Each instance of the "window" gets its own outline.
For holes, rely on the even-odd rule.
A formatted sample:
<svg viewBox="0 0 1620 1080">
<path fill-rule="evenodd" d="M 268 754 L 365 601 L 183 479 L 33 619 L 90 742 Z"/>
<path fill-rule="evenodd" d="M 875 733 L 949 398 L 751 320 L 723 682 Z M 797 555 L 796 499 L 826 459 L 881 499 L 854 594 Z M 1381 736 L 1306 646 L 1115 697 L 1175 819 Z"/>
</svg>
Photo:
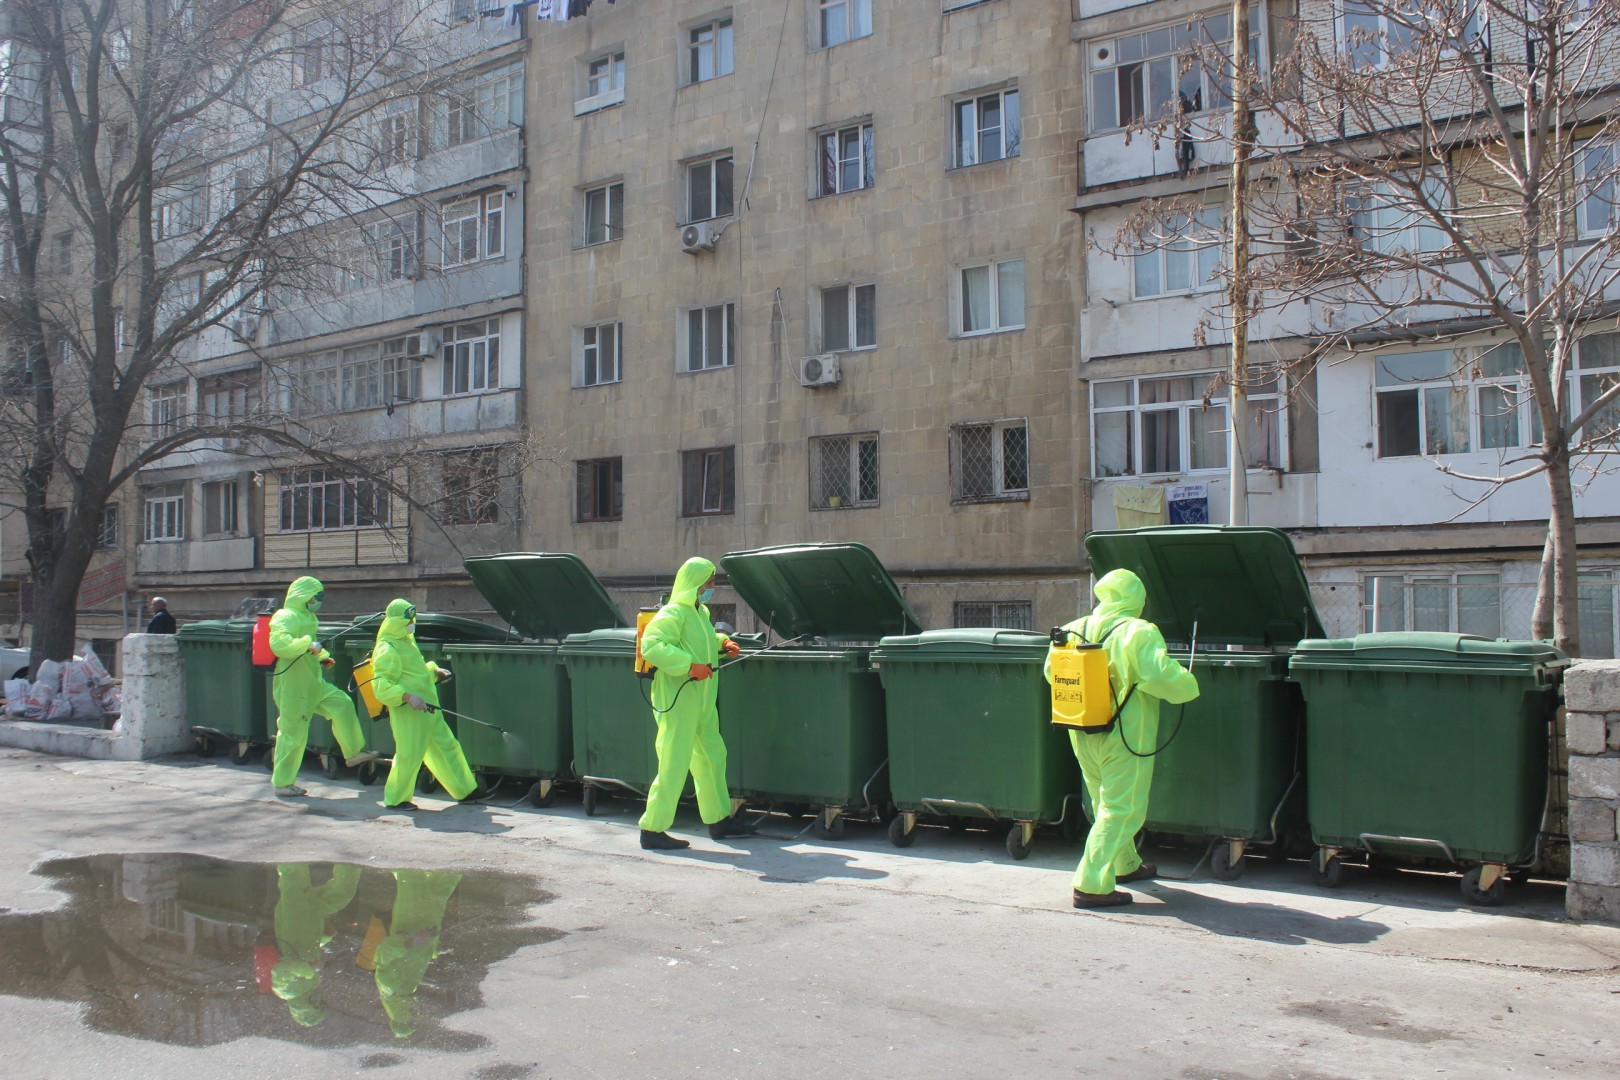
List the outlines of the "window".
<svg viewBox="0 0 1620 1080">
<path fill-rule="evenodd" d="M 61 275 L 69 275 L 73 273 L 73 234 L 69 232 L 61 232 L 55 235 L 51 248 L 52 256 L 52 265 L 55 272 Z"/>
<path fill-rule="evenodd" d="M 621 239 L 623 235 L 624 186 L 621 181 L 585 190 L 583 197 L 584 218 L 583 223 L 583 244 L 587 246 Z"/>
<path fill-rule="evenodd" d="M 183 381 L 154 387 L 149 390 L 149 420 L 153 437 L 164 437 L 178 433 L 186 415 L 185 401 L 186 385 Z"/>
<path fill-rule="evenodd" d="M 164 190 L 158 197 L 153 209 L 153 238 L 161 240 L 190 234 L 206 224 L 208 205 L 207 185 L 205 181 L 192 181 Z"/>
<path fill-rule="evenodd" d="M 417 117 L 414 112 L 403 112 L 385 116 L 378 122 L 376 134 L 376 165 L 386 167 L 408 163 L 416 159 L 418 151 L 418 128 Z"/>
<path fill-rule="evenodd" d="M 1616 625 L 1616 616 L 1620 606 L 1616 601 L 1615 571 L 1611 570 L 1583 570 L 1579 573 L 1579 634 L 1582 656 L 1587 659 L 1612 658 L 1616 655 L 1616 645 L 1620 638 L 1620 629 Z"/>
<path fill-rule="evenodd" d="M 960 334 L 965 336 L 1022 328 L 1024 321 L 1024 261 L 1016 259 L 960 269 Z"/>
<path fill-rule="evenodd" d="M 238 481 L 233 479 L 202 484 L 203 522 L 203 536 L 236 535 L 239 531 Z"/>
<path fill-rule="evenodd" d="M 818 166 L 817 195 L 825 196 L 873 187 L 874 181 L 873 144 L 872 124 L 867 123 L 822 133 L 818 137 Z"/>
<path fill-rule="evenodd" d="M 1502 636 L 1502 584 L 1498 572 L 1369 574 L 1362 579 L 1362 632 L 1419 631 L 1472 634 L 1494 639 Z"/>
<path fill-rule="evenodd" d="M 446 453 L 442 457 L 442 479 L 444 495 L 440 505 L 440 518 L 443 523 L 456 525 L 496 523 L 499 519 L 500 483 L 498 453 L 488 448 Z"/>
<path fill-rule="evenodd" d="M 688 194 L 687 221 L 691 222 L 727 216 L 733 213 L 733 157 L 729 154 L 693 163 L 687 166 L 687 186 Z"/>
<path fill-rule="evenodd" d="M 336 288 L 342 293 L 419 278 L 419 220 L 413 212 L 400 217 L 359 227 L 348 231 L 343 240 L 347 248 L 341 260 Z"/>
<path fill-rule="evenodd" d="M 1430 456 L 1527 447 L 1539 441 L 1540 432 L 1520 348 L 1513 342 L 1478 350 L 1442 350 L 1377 356 L 1375 379 L 1378 457 Z"/>
<path fill-rule="evenodd" d="M 1444 17 L 1449 12 L 1411 0 L 1343 0 L 1339 24 L 1339 42 L 1355 69 L 1371 69 L 1384 67 L 1400 54 L 1412 49 L 1425 39 L 1440 46 L 1444 54 L 1455 55 L 1458 41 L 1470 47 L 1484 39 L 1485 11 L 1479 3 L 1453 0 L 1462 16 L 1461 25 L 1448 25 Z"/>
<path fill-rule="evenodd" d="M 1433 221 L 1434 212 L 1448 213 L 1453 205 L 1444 173 L 1433 169 L 1422 177 L 1419 191 L 1414 192 L 1397 183 L 1381 182 L 1347 194 L 1345 200 L 1350 239 L 1367 251 L 1388 255 L 1425 253 L 1446 250 L 1451 243 L 1444 229 Z"/>
<path fill-rule="evenodd" d="M 143 490 L 143 542 L 172 542 L 185 540 L 185 486 L 182 482 L 149 487 Z"/>
<path fill-rule="evenodd" d="M 624 99 L 625 71 L 625 55 L 623 51 L 616 51 L 589 60 L 585 63 L 584 80 L 584 94 L 575 104 L 575 116 L 623 103 Z"/>
<path fill-rule="evenodd" d="M 1577 219 L 1580 234 L 1584 237 L 1605 235 L 1613 229 L 1617 221 L 1616 200 L 1616 160 L 1615 143 L 1608 141 L 1594 141 L 1586 143 L 1577 153 L 1577 182 L 1580 201 L 1577 207 Z"/>
<path fill-rule="evenodd" d="M 1225 247 L 1221 207 L 1209 206 L 1191 216 L 1177 215 L 1165 222 L 1165 238 L 1152 249 L 1131 256 L 1134 298 L 1139 298 L 1190 293 L 1218 285 L 1215 274 L 1224 261 Z"/>
<path fill-rule="evenodd" d="M 733 366 L 735 362 L 735 304 L 728 303 L 704 308 L 692 309 L 687 312 L 687 338 L 686 371 L 696 371 Z"/>
<path fill-rule="evenodd" d="M 1579 342 L 1576 361 L 1577 371 L 1574 399 L 1577 415 L 1620 382 L 1620 334 L 1590 335 Z M 1603 405 L 1583 426 L 1582 438 L 1593 443 L 1612 445 L 1620 440 L 1620 398 Z M 1533 406 L 1528 406 L 1524 411 L 1536 415 Z"/>
<path fill-rule="evenodd" d="M 121 518 L 120 506 L 115 503 L 104 506 L 98 525 L 95 544 L 97 550 L 115 549 L 119 546 Z"/>
<path fill-rule="evenodd" d="M 871 0 L 818 0 L 820 41 L 821 48 L 829 48 L 857 38 L 869 36 L 872 32 Z"/>
<path fill-rule="evenodd" d="M 576 463 L 576 522 L 617 521 L 623 517 L 623 472 L 622 457 L 609 458 L 580 461 Z"/>
<path fill-rule="evenodd" d="M 499 17 L 505 12 L 506 0 L 452 0 L 451 18 L 457 21 L 473 21 L 477 19 Z"/>
<path fill-rule="evenodd" d="M 519 63 L 504 66 L 478 75 L 462 83 L 436 102 L 433 110 L 434 132 L 433 142 L 436 149 L 458 146 L 522 124 L 523 118 L 523 66 Z"/>
<path fill-rule="evenodd" d="M 735 483 L 734 470 L 734 447 L 684 451 L 681 456 L 682 517 L 690 517 L 729 514 L 734 512 Z"/>
<path fill-rule="evenodd" d="M 1228 468 L 1228 414 L 1230 395 L 1224 377 L 1217 372 L 1190 375 L 1149 377 L 1093 383 L 1092 388 L 1094 474 L 1099 477 L 1185 473 Z M 1282 440 L 1282 393 L 1278 372 L 1256 366 L 1251 369 L 1247 395 L 1249 423 L 1244 433 L 1246 468 L 1284 467 Z"/>
<path fill-rule="evenodd" d="M 445 204 L 442 213 L 443 222 L 442 265 L 446 268 L 468 265 L 484 259 L 499 257 L 504 251 L 504 191 L 495 191 Z"/>
<path fill-rule="evenodd" d="M 1012 88 L 961 100 L 954 103 L 954 124 L 955 166 L 962 167 L 1018 156 L 1021 138 L 1018 89 Z"/>
<path fill-rule="evenodd" d="M 337 470 L 314 468 L 289 471 L 280 475 L 279 529 L 283 532 L 297 532 L 378 527 L 390 524 L 390 501 L 387 491 L 374 480 L 345 474 Z"/>
<path fill-rule="evenodd" d="M 822 325 L 822 349 L 826 352 L 839 352 L 876 347 L 875 312 L 875 284 L 834 286 L 821 290 Z"/>
<path fill-rule="evenodd" d="M 1001 600 L 997 601 L 958 601 L 954 603 L 954 613 L 953 626 L 961 628 L 984 628 L 1033 630 L 1033 602 L 1026 600 L 1017 601 Z"/>
<path fill-rule="evenodd" d="M 442 356 L 442 394 L 449 396 L 493 389 L 500 387 L 499 347 L 500 343 L 500 319 L 493 318 L 445 327 L 443 333 Z"/>
<path fill-rule="evenodd" d="M 288 409 L 295 416 L 316 416 L 338 411 L 340 400 L 338 354 L 334 351 L 296 359 L 288 366 Z"/>
<path fill-rule="evenodd" d="M 420 396 L 420 367 L 421 345 L 419 336 L 412 335 L 342 350 L 339 373 L 341 405 L 344 410 L 387 407 L 400 402 L 416 401 Z"/>
<path fill-rule="evenodd" d="M 257 408 L 257 390 L 252 371 L 203 378 L 199 383 L 200 418 L 206 426 L 222 426 L 247 420 Z"/>
<path fill-rule="evenodd" d="M 1232 20 L 1229 12 L 1209 16 L 1200 23 L 1190 21 L 1090 43 L 1089 50 L 1093 131 L 1103 131 L 1161 119 L 1176 112 L 1195 113 L 1230 106 Z M 1261 4 L 1250 8 L 1249 45 L 1252 69 L 1259 71 Z M 1198 49 L 1213 46 L 1226 58 L 1217 71 Z"/>
<path fill-rule="evenodd" d="M 732 18 L 726 17 L 691 28 L 688 32 L 687 57 L 687 84 L 695 83 L 733 73 Z"/>
<path fill-rule="evenodd" d="M 1029 448 L 1026 422 L 1021 419 L 990 423 L 958 425 L 951 429 L 951 454 L 953 499 L 959 501 L 1016 498 L 1027 498 L 1029 485 Z"/>
<path fill-rule="evenodd" d="M 578 366 L 574 385 L 582 387 L 614 383 L 621 381 L 622 341 L 622 324 L 616 322 L 584 327 L 581 332 Z"/>
<path fill-rule="evenodd" d="M 322 36 L 317 30 L 299 32 L 297 43 L 292 51 L 293 81 L 295 86 L 309 86 L 319 81 L 323 75 L 322 50 Z"/>
<path fill-rule="evenodd" d="M 877 505 L 879 498 L 879 469 L 878 436 L 874 433 L 816 438 L 810 439 L 810 504 L 812 509 L 845 509 Z"/>
</svg>

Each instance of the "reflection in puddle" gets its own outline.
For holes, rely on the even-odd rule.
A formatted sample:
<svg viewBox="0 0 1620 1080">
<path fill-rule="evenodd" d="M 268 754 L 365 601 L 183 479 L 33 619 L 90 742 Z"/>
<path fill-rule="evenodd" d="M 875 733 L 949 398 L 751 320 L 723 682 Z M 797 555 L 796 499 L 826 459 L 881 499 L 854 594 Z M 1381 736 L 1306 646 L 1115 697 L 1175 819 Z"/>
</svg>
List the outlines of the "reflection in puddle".
<svg viewBox="0 0 1620 1080">
<path fill-rule="evenodd" d="M 397 1042 L 462 1052 L 486 1045 L 484 1037 L 443 1027 L 443 1018 L 482 1005 L 480 986 L 490 967 L 523 946 L 556 939 L 562 932 L 528 924 L 528 908 L 553 898 L 527 878 L 488 872 L 374 868 L 342 863 L 240 863 L 187 854 L 116 854 L 54 860 L 35 869 L 67 897 L 61 909 L 40 913 L 0 913 L 0 992 L 17 996 L 86 1003 L 86 1021 L 97 1030 L 178 1045 L 212 1045 L 255 1034 L 324 1047 Z"/>
</svg>

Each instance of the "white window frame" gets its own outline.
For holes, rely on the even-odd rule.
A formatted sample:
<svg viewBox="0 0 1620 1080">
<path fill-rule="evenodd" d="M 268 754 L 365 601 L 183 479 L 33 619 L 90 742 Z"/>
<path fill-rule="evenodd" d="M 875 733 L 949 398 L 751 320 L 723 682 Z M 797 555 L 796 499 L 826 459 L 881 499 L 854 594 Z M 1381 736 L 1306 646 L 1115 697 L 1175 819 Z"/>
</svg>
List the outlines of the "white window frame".
<svg viewBox="0 0 1620 1080">
<path fill-rule="evenodd" d="M 1228 469 L 1230 392 L 1220 371 L 1162 373 L 1093 382 L 1090 387 L 1092 472 L 1095 479 L 1218 473 Z M 1245 438 L 1246 471 L 1288 467 L 1286 397 L 1280 387 L 1280 374 L 1256 368 L 1247 397 L 1251 421 L 1268 425 L 1268 439 Z M 1156 423 L 1173 422 L 1176 441 L 1174 468 L 1146 470 L 1147 414 L 1152 414 Z M 1217 434 L 1218 461 L 1194 461 L 1198 430 Z M 1105 439 L 1116 446 L 1123 435 L 1125 461 L 1118 468 L 1110 466 L 1118 457 L 1102 447 Z M 1276 461 L 1257 460 L 1256 453 L 1265 442 L 1275 447 Z M 1171 396 L 1176 382 L 1185 382 L 1184 396 Z M 1142 401 L 1149 396 L 1163 400 Z"/>
<path fill-rule="evenodd" d="M 1132 297 L 1137 300 L 1192 294 L 1218 288 L 1222 285 L 1215 272 L 1225 264 L 1226 250 L 1223 233 L 1223 207 L 1212 205 L 1201 208 L 1192 217 L 1176 215 L 1165 222 L 1165 238 L 1149 249 L 1130 255 Z"/>
<path fill-rule="evenodd" d="M 500 66 L 474 75 L 463 81 L 434 102 L 434 148 L 440 150 L 468 144 L 512 128 L 522 127 L 523 119 L 524 74 L 522 61 Z"/>
<path fill-rule="evenodd" d="M 814 189 L 818 198 L 869 189 L 875 185 L 874 141 L 872 122 L 863 122 L 817 132 L 815 156 L 816 169 Z"/>
<path fill-rule="evenodd" d="M 501 321 L 499 316 L 444 326 L 442 330 L 441 361 L 441 392 L 444 397 L 464 396 L 501 389 L 500 355 Z"/>
<path fill-rule="evenodd" d="M 1209 71 L 1196 51 L 1200 46 L 1215 45 L 1231 61 L 1231 17 L 1228 11 L 1212 13 L 1199 22 L 1185 20 L 1086 43 L 1091 133 L 1119 130 L 1141 123 L 1153 123 L 1173 113 L 1181 98 L 1186 97 L 1186 116 L 1230 108 L 1230 73 Z M 1251 6 L 1249 42 L 1253 71 L 1265 71 L 1262 4 Z M 1128 108 L 1122 111 L 1121 98 L 1128 98 Z"/>
<path fill-rule="evenodd" d="M 1399 53 L 1412 47 L 1421 33 L 1438 32 L 1438 25 L 1433 31 L 1419 30 L 1404 25 L 1390 14 L 1390 0 L 1382 0 L 1377 10 L 1366 10 L 1366 5 L 1355 0 L 1337 0 L 1335 7 L 1335 44 L 1354 70 L 1378 71 L 1387 68 Z M 1488 32 L 1487 10 L 1476 4 L 1466 23 L 1473 24 L 1472 29 L 1464 28 L 1459 37 L 1475 42 L 1486 40 Z M 1356 8 L 1357 22 L 1365 24 L 1366 40 L 1352 44 L 1352 8 Z M 1458 51 L 1449 44 L 1442 48 L 1442 56 L 1456 56 Z M 1425 6 L 1418 0 L 1409 0 L 1420 12 Z M 1418 21 L 1428 21 L 1420 15 Z"/>
<path fill-rule="evenodd" d="M 202 482 L 201 489 L 202 515 L 202 536 L 206 538 L 235 536 L 240 535 L 240 482 L 235 478 Z"/>
<path fill-rule="evenodd" d="M 143 490 L 142 496 L 143 508 L 143 543 L 165 543 L 184 542 L 186 538 L 186 487 L 183 481 L 153 486 Z"/>
<path fill-rule="evenodd" d="M 1345 220 L 1350 239 L 1365 251 L 1390 256 L 1419 256 L 1447 251 L 1451 245 L 1451 239 L 1442 228 L 1431 220 L 1416 198 L 1405 193 L 1402 187 L 1387 180 L 1350 188 L 1345 193 Z M 1444 170 L 1432 167 L 1422 178 L 1423 202 L 1441 207 L 1449 215 L 1453 202 Z"/>
<path fill-rule="evenodd" d="M 809 502 L 811 510 L 844 510 L 879 506 L 881 487 L 881 451 L 878 432 L 852 434 L 812 437 L 809 441 Z M 829 456 L 841 456 L 842 460 L 828 461 Z M 838 475 L 830 476 L 830 469 L 837 469 Z"/>
<path fill-rule="evenodd" d="M 444 269 L 452 269 L 502 257 L 504 253 L 505 196 L 504 190 L 493 190 L 445 202 L 441 209 L 441 264 Z"/>
<path fill-rule="evenodd" d="M 820 288 L 821 321 L 821 351 L 840 353 L 871 350 L 877 347 L 875 284 L 870 281 L 826 286 Z M 860 318 L 863 297 L 870 315 L 869 323 L 863 328 Z M 842 340 L 828 331 L 842 324 Z"/>
<path fill-rule="evenodd" d="M 1377 461 L 1523 450 L 1541 441 L 1531 387 L 1521 362 L 1514 366 L 1511 359 L 1519 354 L 1516 346 L 1511 343 L 1495 347 L 1381 352 L 1374 356 L 1373 388 L 1374 454 Z M 1387 414 L 1409 399 L 1416 406 L 1417 452 L 1386 452 Z M 1495 394 L 1514 405 L 1514 441 L 1492 446 L 1486 417 L 1501 415 L 1502 409 L 1487 400 Z M 1429 373 L 1409 370 L 1413 363 L 1427 365 Z M 1458 410 L 1465 412 L 1459 425 Z"/>
<path fill-rule="evenodd" d="M 684 518 L 722 516 L 735 514 L 737 485 L 736 478 L 736 446 L 722 446 L 681 451 L 679 461 L 681 484 L 680 516 Z M 689 483 L 692 463 L 696 465 L 699 489 L 693 492 Z M 711 464 L 717 464 L 723 471 L 715 486 L 711 486 Z M 729 505 L 725 499 L 729 485 L 731 497 Z"/>
<path fill-rule="evenodd" d="M 951 425 L 949 434 L 952 502 L 961 503 L 1029 499 L 1032 458 L 1027 417 L 994 421 Z M 990 434 L 990 488 L 985 491 L 968 491 L 966 485 L 963 439 L 968 432 L 982 432 Z M 1022 432 L 1024 460 L 1023 464 L 1024 484 L 1018 485 L 1016 476 L 1009 471 L 1016 467 L 1006 457 L 1011 432 Z"/>
<path fill-rule="evenodd" d="M 1612 235 L 1620 224 L 1620 193 L 1617 189 L 1617 161 L 1620 157 L 1620 145 L 1611 139 L 1591 139 L 1583 143 L 1577 152 L 1576 171 L 1579 200 L 1577 204 L 1577 219 L 1578 235 L 1585 240 Z M 1593 184 L 1593 159 L 1600 156 L 1604 159 L 1597 171 L 1600 178 Z M 1601 209 L 1601 220 L 1595 220 L 1594 209 Z"/>
<path fill-rule="evenodd" d="M 277 511 L 278 533 L 304 533 L 346 531 L 387 527 L 391 524 L 392 501 L 386 489 L 378 481 L 365 477 L 348 475 L 336 469 L 303 468 L 283 472 L 280 476 L 279 504 Z M 303 527 L 299 527 L 297 518 L 300 492 L 302 492 L 305 521 Z M 335 510 L 336 522 L 327 521 L 328 508 Z"/>
<path fill-rule="evenodd" d="M 735 164 L 732 152 L 728 151 L 687 162 L 685 166 L 686 223 L 730 217 L 735 213 Z M 722 210 L 720 206 L 721 187 L 720 178 L 722 171 L 729 177 L 725 192 L 728 205 Z M 704 191 L 704 204 L 700 208 L 697 198 L 698 191 Z"/>
<path fill-rule="evenodd" d="M 1374 570 L 1360 573 L 1360 625 L 1362 633 L 1416 630 L 1420 632 L 1455 633 L 1474 633 L 1492 638 L 1502 637 L 1505 606 L 1502 602 L 1504 585 L 1500 570 Z M 1463 629 L 1467 619 L 1463 602 L 1465 591 L 1494 593 L 1494 603 L 1476 606 L 1495 613 L 1492 625 L 1476 625 Z M 1419 627 L 1426 613 L 1432 619 L 1436 611 L 1433 603 L 1423 605 L 1424 593 L 1444 597 L 1445 615 L 1438 623 Z M 1398 595 L 1398 625 L 1388 625 L 1385 615 L 1397 606 L 1387 601 L 1391 595 Z"/>
<path fill-rule="evenodd" d="M 722 14 L 686 28 L 683 55 L 683 74 L 682 85 L 693 85 L 729 75 L 734 72 L 734 20 L 731 14 Z"/>
<path fill-rule="evenodd" d="M 1607 386 L 1620 381 L 1620 333 L 1588 335 L 1578 342 L 1575 367 L 1572 373 L 1573 391 L 1569 398 L 1573 415 L 1577 415 L 1606 390 Z M 1587 427 L 1608 423 L 1620 431 L 1620 402 L 1612 401 L 1587 422 Z M 1610 443 L 1620 441 L 1620 434 L 1610 439 Z M 1526 408 L 1534 415 L 1533 403 Z M 1599 344 L 1608 355 L 1604 356 L 1599 350 Z"/>
<path fill-rule="evenodd" d="M 162 437 L 177 434 L 187 417 L 188 384 L 182 381 L 151 386 L 148 392 L 149 412 L 149 423 L 153 437 Z"/>
<path fill-rule="evenodd" d="M 1021 155 L 1022 128 L 1019 89 L 1015 84 L 998 89 L 981 91 L 957 97 L 951 104 L 952 168 L 962 168 L 1015 158 Z M 986 126 L 985 117 L 988 105 L 994 101 L 998 117 L 994 125 Z M 985 153 L 984 141 L 991 132 L 995 133 L 995 144 L 990 155 Z"/>
<path fill-rule="evenodd" d="M 872 32 L 871 0 L 816 0 L 816 33 L 820 48 L 825 49 L 870 36 Z"/>
<path fill-rule="evenodd" d="M 578 388 L 614 384 L 622 382 L 623 322 L 613 321 L 580 327 L 576 332 L 574 386 Z"/>
<path fill-rule="evenodd" d="M 622 47 L 599 53 L 581 62 L 581 96 L 575 101 L 575 116 L 581 115 L 622 104 L 625 99 L 625 51 Z"/>
<path fill-rule="evenodd" d="M 623 219 L 624 207 L 624 183 L 621 179 L 583 189 L 581 196 L 581 248 L 622 240 L 624 233 Z M 597 210 L 597 220 L 593 222 L 593 208 Z"/>
<path fill-rule="evenodd" d="M 411 163 L 420 156 L 420 118 L 414 109 L 409 111 L 399 111 L 382 116 L 376 123 L 377 152 L 377 164 L 384 168 Z"/>
<path fill-rule="evenodd" d="M 326 415 L 339 411 L 341 399 L 339 367 L 339 355 L 334 350 L 296 358 L 287 367 L 287 406 L 289 414 L 302 417 Z"/>
<path fill-rule="evenodd" d="M 1027 307 L 1026 264 L 1022 255 L 961 266 L 955 270 L 952 293 L 954 311 L 953 328 L 957 337 L 973 337 L 1024 329 Z M 970 301 L 971 275 L 984 271 L 988 290 L 988 325 L 969 328 L 968 324 L 973 305 Z M 1010 310 L 1013 306 L 1010 298 L 1003 298 L 1015 268 L 1019 285 L 1016 312 Z"/>
<path fill-rule="evenodd" d="M 732 368 L 736 363 L 736 302 L 724 302 L 719 304 L 687 309 L 683 314 L 681 332 L 682 352 L 681 373 L 691 373 Z M 718 330 L 718 342 L 714 341 Z"/>
</svg>

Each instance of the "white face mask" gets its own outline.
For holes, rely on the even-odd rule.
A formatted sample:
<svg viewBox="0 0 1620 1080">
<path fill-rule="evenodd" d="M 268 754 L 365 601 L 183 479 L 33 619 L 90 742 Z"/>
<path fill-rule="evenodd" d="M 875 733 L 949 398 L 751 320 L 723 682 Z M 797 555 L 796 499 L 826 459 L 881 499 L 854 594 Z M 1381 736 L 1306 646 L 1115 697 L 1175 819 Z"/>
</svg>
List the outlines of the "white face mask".
<svg viewBox="0 0 1620 1080">
<path fill-rule="evenodd" d="M 306 606 L 308 611 L 314 613 L 319 611 L 322 606 L 322 601 L 317 598 L 309 600 Z"/>
</svg>

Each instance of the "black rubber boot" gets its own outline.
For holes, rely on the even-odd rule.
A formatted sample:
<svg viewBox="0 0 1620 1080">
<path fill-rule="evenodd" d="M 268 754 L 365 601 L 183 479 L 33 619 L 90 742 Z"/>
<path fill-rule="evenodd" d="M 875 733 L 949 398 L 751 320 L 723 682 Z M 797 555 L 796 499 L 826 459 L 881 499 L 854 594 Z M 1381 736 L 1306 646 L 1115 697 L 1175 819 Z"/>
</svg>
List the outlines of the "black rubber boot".
<svg viewBox="0 0 1620 1080">
<path fill-rule="evenodd" d="M 640 833 L 640 845 L 643 849 L 652 850 L 679 850 L 688 848 L 690 845 L 688 841 L 670 836 L 666 833 L 660 832 L 654 832 L 643 829 Z"/>
</svg>

